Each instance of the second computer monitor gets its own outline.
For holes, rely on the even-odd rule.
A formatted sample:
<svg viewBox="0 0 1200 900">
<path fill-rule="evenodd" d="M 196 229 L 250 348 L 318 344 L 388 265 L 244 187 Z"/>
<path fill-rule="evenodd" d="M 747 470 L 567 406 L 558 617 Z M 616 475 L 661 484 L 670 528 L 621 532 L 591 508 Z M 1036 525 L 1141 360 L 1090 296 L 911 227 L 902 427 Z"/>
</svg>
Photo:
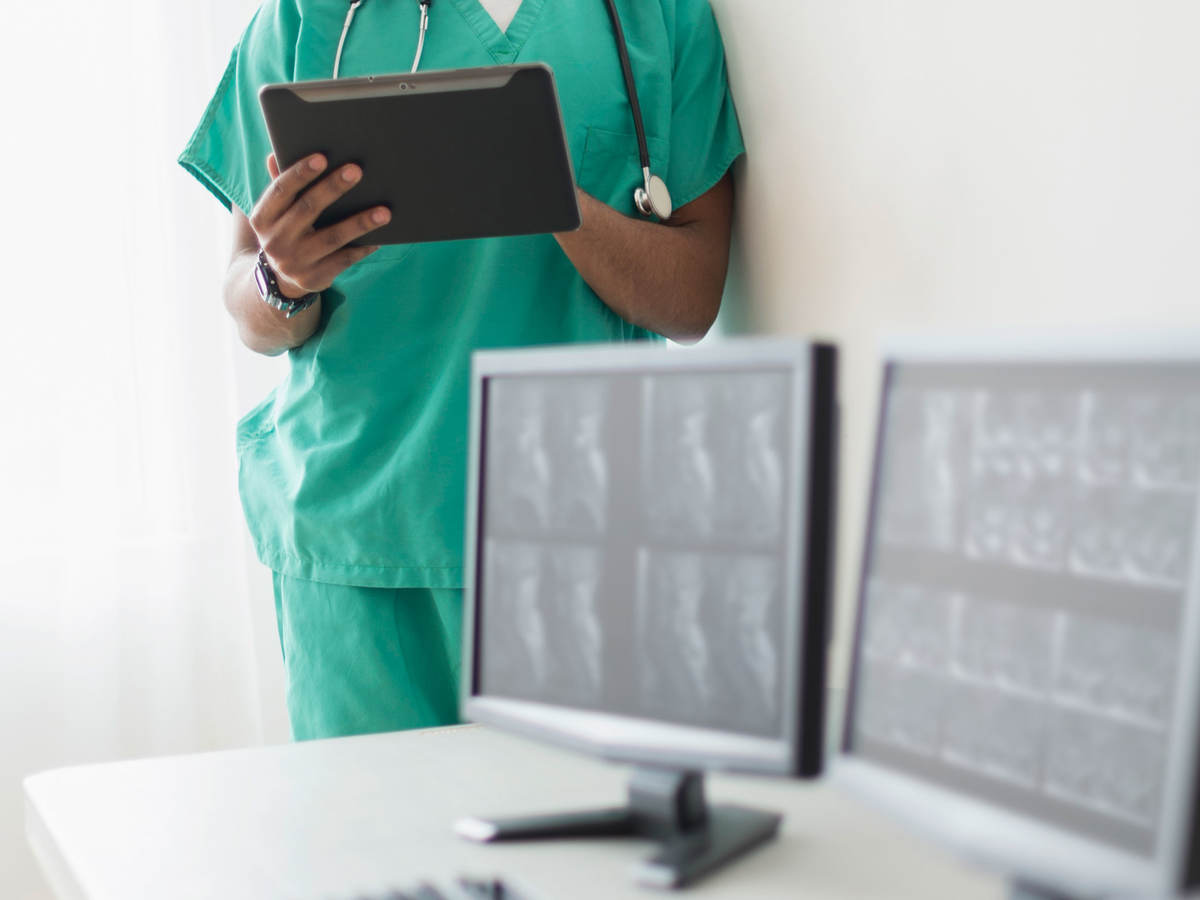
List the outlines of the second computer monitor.
<svg viewBox="0 0 1200 900">
<path fill-rule="evenodd" d="M 1033 893 L 1168 895 L 1197 880 L 1194 862 L 1198 685 L 1197 490 L 1200 479 L 1200 353 L 1163 346 L 1137 350 L 1060 342 L 1038 346 L 905 348 L 892 355 L 885 369 L 871 511 L 868 526 L 842 776 L 903 816 L 1011 874 Z"/>
</svg>

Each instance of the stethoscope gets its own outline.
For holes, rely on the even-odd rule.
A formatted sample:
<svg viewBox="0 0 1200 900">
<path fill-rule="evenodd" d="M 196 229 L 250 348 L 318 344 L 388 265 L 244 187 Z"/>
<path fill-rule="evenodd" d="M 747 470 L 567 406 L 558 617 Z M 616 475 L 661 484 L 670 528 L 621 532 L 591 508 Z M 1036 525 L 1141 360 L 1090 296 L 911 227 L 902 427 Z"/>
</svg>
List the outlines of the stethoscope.
<svg viewBox="0 0 1200 900">
<path fill-rule="evenodd" d="M 613 24 L 624 79 L 633 116 L 644 183 L 634 190 L 634 205 L 643 216 L 655 216 L 661 220 L 667 220 L 672 212 L 672 201 L 668 188 L 662 179 L 651 173 L 649 157 L 641 111 L 624 35 L 614 0 L 606 0 L 608 11 Z M 429 24 L 429 10 L 433 0 L 418 0 L 420 13 L 418 43 L 410 72 L 415 74 L 419 65 Z M 340 63 L 346 38 L 357 10 L 367 0 L 351 0 L 337 49 L 333 69 L 333 79 L 339 77 Z"/>
</svg>

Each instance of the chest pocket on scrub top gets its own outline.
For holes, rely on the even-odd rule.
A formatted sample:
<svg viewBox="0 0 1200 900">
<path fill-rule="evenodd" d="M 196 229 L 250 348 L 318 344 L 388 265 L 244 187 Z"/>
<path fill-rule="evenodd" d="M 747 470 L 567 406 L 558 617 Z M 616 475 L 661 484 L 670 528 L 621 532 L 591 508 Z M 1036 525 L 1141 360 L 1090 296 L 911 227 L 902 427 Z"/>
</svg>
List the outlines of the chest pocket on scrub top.
<svg viewBox="0 0 1200 900">
<path fill-rule="evenodd" d="M 587 193 L 626 215 L 641 218 L 634 207 L 633 194 L 635 189 L 642 184 L 642 172 L 636 135 L 632 132 L 616 132 L 589 126 L 587 131 L 581 165 L 577 175 L 579 186 Z M 671 185 L 667 168 L 668 146 L 666 141 L 647 134 L 646 139 L 651 162 L 651 171 Z"/>
</svg>

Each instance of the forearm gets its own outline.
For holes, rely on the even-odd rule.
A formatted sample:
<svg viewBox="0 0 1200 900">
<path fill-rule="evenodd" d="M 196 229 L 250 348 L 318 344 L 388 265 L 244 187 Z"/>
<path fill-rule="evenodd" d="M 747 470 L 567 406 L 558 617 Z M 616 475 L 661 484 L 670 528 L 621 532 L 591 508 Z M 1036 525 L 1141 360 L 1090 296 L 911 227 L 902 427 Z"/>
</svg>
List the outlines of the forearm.
<svg viewBox="0 0 1200 900">
<path fill-rule="evenodd" d="M 246 251 L 235 254 L 227 270 L 224 286 L 224 300 L 226 308 L 236 323 L 240 339 L 251 351 L 270 356 L 275 356 L 304 343 L 316 330 L 320 321 L 321 299 L 289 320 L 283 312 L 273 309 L 259 295 L 253 272 L 258 253 Z"/>
<path fill-rule="evenodd" d="M 579 190 L 582 226 L 578 231 L 555 235 L 560 245 L 590 287 L 611 308 L 625 320 L 681 342 L 701 339 L 711 326 L 719 309 L 728 263 L 728 229 L 707 216 L 704 220 L 690 218 L 687 208 L 679 210 L 668 225 L 628 217 Z M 729 183 L 723 183 L 705 203 L 725 201 Z"/>
</svg>

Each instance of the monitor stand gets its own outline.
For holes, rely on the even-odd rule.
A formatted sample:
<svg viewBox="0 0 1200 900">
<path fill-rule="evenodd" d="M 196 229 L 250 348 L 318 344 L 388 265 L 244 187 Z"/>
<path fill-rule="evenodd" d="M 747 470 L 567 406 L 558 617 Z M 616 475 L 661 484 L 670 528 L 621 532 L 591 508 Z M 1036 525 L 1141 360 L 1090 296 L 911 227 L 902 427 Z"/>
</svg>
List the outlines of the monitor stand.
<svg viewBox="0 0 1200 900">
<path fill-rule="evenodd" d="M 1077 900 L 1071 895 L 1067 894 L 1017 879 L 1010 881 L 1008 896 L 1009 900 Z"/>
<path fill-rule="evenodd" d="M 486 842 L 541 839 L 628 836 L 651 838 L 662 845 L 659 853 L 641 863 L 635 876 L 640 883 L 657 887 L 678 887 L 695 880 L 775 836 L 782 817 L 778 814 L 739 806 L 710 806 L 705 802 L 702 773 L 646 768 L 635 769 L 629 782 L 628 805 L 622 807 L 498 820 L 463 819 L 454 828 L 461 837 Z"/>
</svg>

